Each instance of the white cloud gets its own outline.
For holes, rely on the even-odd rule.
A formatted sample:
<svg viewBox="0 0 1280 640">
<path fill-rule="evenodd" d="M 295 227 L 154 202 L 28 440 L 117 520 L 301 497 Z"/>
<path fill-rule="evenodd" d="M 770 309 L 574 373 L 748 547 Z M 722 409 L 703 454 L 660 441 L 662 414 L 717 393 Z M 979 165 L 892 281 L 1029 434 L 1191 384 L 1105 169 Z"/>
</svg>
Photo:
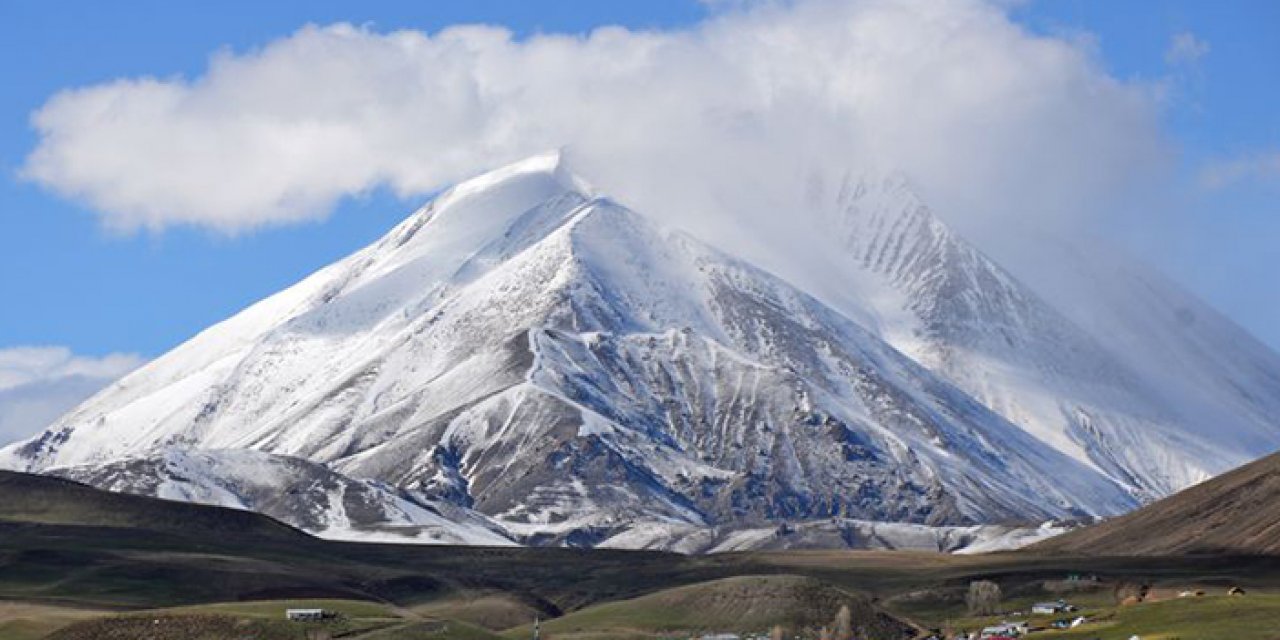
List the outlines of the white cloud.
<svg viewBox="0 0 1280 640">
<path fill-rule="evenodd" d="M 1176 34 L 1172 37 L 1164 55 L 1166 63 L 1172 66 L 1194 65 L 1210 52 L 1211 48 L 1208 42 L 1197 37 L 1193 32 L 1184 31 Z"/>
<path fill-rule="evenodd" d="M 794 215 L 802 185 L 812 172 L 885 167 L 906 172 L 951 217 L 1067 216 L 1094 209 L 1163 155 L 1154 87 L 1117 81 L 1102 69 L 1085 40 L 1033 34 L 1008 19 L 1005 2 L 969 0 L 812 1 L 734 5 L 692 29 L 637 32 L 610 26 L 583 36 L 546 34 L 518 40 L 501 28 L 465 25 L 430 34 L 413 31 L 382 33 L 346 25 L 310 26 L 249 53 L 218 53 L 198 78 L 133 78 L 65 91 L 52 98 L 32 116 L 40 141 L 25 163 L 26 177 L 97 209 L 108 226 L 127 230 L 189 223 L 231 232 L 322 217 L 342 197 L 381 187 L 416 196 L 482 170 L 550 148 L 569 146 L 577 170 L 620 200 L 723 242 L 735 227 L 766 225 Z"/>
<path fill-rule="evenodd" d="M 1199 183 L 1203 188 L 1214 190 L 1225 188 L 1243 182 L 1280 182 L 1280 151 L 1269 151 L 1249 154 L 1232 158 L 1214 160 L 1206 163 L 1199 172 Z"/>
<path fill-rule="evenodd" d="M 111 354 L 99 358 L 74 355 L 70 350 L 63 347 L 42 347 L 0 348 L 0 445 L 33 435 L 97 391 L 143 363 L 143 359 L 133 354 Z"/>
</svg>

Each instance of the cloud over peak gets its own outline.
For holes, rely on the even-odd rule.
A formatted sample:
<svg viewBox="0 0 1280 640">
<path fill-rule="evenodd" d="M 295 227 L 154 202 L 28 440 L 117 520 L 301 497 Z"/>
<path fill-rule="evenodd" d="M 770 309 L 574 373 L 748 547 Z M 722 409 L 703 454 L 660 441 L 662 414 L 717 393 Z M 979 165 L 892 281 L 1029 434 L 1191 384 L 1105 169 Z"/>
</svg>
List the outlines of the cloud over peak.
<svg viewBox="0 0 1280 640">
<path fill-rule="evenodd" d="M 462 25 L 431 34 L 409 30 L 384 33 L 349 25 L 309 26 L 251 52 L 216 54 L 198 78 L 131 78 L 63 91 L 32 115 L 40 140 L 23 167 L 26 178 L 96 209 L 107 226 L 127 230 L 192 224 L 230 233 L 323 217 L 343 197 L 385 187 L 406 196 L 423 194 L 487 168 L 548 148 L 569 146 L 579 170 L 604 190 L 639 208 L 661 212 L 697 232 L 753 218 L 750 209 L 792 204 L 807 171 L 875 167 L 903 170 L 957 215 L 1000 216 L 1087 209 L 1164 151 L 1158 131 L 1155 90 L 1110 77 L 1079 41 L 1031 33 L 1009 19 L 1002 4 L 972 0 L 805 0 L 790 3 L 734 4 L 689 29 L 643 32 L 608 26 L 584 35 L 544 34 L 519 40 L 503 28 Z"/>
</svg>

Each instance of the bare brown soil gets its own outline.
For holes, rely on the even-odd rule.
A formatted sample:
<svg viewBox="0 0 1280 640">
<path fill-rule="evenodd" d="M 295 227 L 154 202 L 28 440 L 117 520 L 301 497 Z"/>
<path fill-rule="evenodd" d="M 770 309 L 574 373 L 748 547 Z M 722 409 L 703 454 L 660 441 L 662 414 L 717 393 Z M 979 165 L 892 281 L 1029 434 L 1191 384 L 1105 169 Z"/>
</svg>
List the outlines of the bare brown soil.
<svg viewBox="0 0 1280 640">
<path fill-rule="evenodd" d="M 1126 515 L 1056 537 L 1035 545 L 1033 551 L 1107 556 L 1228 554 L 1233 555 L 1280 555 L 1280 452 L 1256 461 Z"/>
</svg>

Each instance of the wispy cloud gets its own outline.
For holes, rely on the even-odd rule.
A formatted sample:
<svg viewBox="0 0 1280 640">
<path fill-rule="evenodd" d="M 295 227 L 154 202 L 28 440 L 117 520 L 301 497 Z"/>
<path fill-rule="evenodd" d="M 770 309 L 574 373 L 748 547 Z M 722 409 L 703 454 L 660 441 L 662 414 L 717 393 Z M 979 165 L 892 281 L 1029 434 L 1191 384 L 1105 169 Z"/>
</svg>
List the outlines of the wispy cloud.
<svg viewBox="0 0 1280 640">
<path fill-rule="evenodd" d="M 143 363 L 143 358 L 133 354 L 112 354 L 101 357 L 77 356 L 64 347 L 25 346 L 0 349 L 0 445 L 34 434 L 94 393 Z"/>
<path fill-rule="evenodd" d="M 1231 158 L 1213 160 L 1205 164 L 1199 172 L 1199 184 L 1204 188 L 1212 190 L 1222 189 L 1244 182 L 1280 183 L 1280 150 L 1253 153 Z"/>
<path fill-rule="evenodd" d="M 1195 65 L 1203 58 L 1210 53 L 1211 47 L 1207 41 L 1201 39 L 1190 31 L 1182 31 L 1174 35 L 1171 39 L 1164 56 L 1166 63 L 1172 66 L 1182 66 Z"/>
</svg>

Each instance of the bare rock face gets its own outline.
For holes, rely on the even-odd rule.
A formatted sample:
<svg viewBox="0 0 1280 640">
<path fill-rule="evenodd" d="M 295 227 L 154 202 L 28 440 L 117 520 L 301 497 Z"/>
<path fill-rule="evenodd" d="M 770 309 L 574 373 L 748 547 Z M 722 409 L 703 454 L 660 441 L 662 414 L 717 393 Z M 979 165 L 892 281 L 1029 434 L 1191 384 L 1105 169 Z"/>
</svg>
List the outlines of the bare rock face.
<svg viewBox="0 0 1280 640">
<path fill-rule="evenodd" d="M 875 521 L 950 528 L 932 537 L 904 528 L 898 537 L 953 550 L 987 535 L 974 525 L 1112 515 L 1240 461 L 1253 448 L 1280 445 L 1280 428 L 1272 436 L 1217 443 L 1159 400 L 1128 356 L 1117 354 L 944 227 L 898 182 L 847 182 L 829 201 L 840 245 L 836 272 L 867 306 L 823 302 L 802 282 L 791 282 L 651 221 L 597 194 L 548 154 L 457 185 L 377 242 L 200 334 L 102 392 L 27 442 L 0 449 L 0 466 L 56 473 L 105 488 L 258 510 L 322 535 L 483 544 L 573 544 L 709 550 L 718 544 L 779 546 L 779 537 L 731 534 L 799 524 L 796 545 L 868 545 Z"/>
</svg>

